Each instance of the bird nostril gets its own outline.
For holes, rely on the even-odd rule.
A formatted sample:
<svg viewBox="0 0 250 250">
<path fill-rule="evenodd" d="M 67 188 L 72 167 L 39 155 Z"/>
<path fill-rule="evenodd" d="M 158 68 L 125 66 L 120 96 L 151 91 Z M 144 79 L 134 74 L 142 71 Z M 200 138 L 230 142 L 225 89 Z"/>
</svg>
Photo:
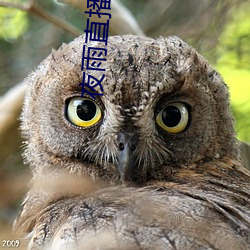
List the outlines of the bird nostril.
<svg viewBox="0 0 250 250">
<path fill-rule="evenodd" d="M 119 149 L 120 151 L 124 150 L 124 144 L 123 143 L 119 143 Z"/>
<path fill-rule="evenodd" d="M 136 146 L 134 145 L 131 146 L 131 151 L 134 152 L 136 148 Z"/>
</svg>

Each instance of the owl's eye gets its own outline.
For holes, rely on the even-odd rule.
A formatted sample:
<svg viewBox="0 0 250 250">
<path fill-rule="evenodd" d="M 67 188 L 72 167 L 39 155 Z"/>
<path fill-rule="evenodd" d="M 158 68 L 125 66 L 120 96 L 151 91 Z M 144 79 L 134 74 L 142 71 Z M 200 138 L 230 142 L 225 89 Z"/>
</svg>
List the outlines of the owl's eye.
<svg viewBox="0 0 250 250">
<path fill-rule="evenodd" d="M 93 125 L 97 123 L 100 119 L 102 114 L 100 108 L 95 102 L 88 98 L 75 97 L 70 100 L 66 109 L 66 114 L 68 118 L 71 123 L 77 126 L 84 127 L 88 127 Z"/>
<path fill-rule="evenodd" d="M 181 103 L 171 103 L 160 111 L 156 117 L 156 121 L 159 126 L 165 130 L 170 133 L 174 133 L 174 134 L 182 132 L 187 126 L 189 119 L 189 113 L 185 104 Z"/>
</svg>

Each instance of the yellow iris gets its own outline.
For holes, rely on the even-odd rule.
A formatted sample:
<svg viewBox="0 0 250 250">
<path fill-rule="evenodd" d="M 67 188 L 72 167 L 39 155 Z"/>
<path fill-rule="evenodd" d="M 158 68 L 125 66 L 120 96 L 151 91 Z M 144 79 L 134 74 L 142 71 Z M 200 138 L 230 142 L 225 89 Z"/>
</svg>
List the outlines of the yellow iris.
<svg viewBox="0 0 250 250">
<path fill-rule="evenodd" d="M 174 134 L 182 132 L 187 126 L 189 118 L 189 114 L 186 105 L 182 103 L 172 103 L 167 106 L 160 111 L 156 117 L 156 121 L 159 126 L 168 132 Z"/>
<path fill-rule="evenodd" d="M 75 125 L 77 126 L 84 127 L 88 127 L 93 125 L 97 123 L 101 118 L 102 114 L 99 106 L 92 100 L 88 98 L 75 97 L 70 100 L 70 101 L 67 108 L 67 116 L 70 122 Z"/>
</svg>

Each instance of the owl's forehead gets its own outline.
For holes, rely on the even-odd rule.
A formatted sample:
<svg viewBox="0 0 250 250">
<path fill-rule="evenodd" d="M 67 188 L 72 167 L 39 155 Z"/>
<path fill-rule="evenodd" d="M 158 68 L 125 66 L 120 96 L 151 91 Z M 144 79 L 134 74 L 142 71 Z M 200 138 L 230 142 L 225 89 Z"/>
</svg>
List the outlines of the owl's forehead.
<svg viewBox="0 0 250 250">
<path fill-rule="evenodd" d="M 156 93 L 159 97 L 161 93 L 168 94 L 175 91 L 183 85 L 185 75 L 188 71 L 189 78 L 196 75 L 202 75 L 199 69 L 204 69 L 206 65 L 201 59 L 197 60 L 198 56 L 194 50 L 180 39 L 176 37 L 161 38 L 155 39 L 144 37 L 128 35 L 124 36 L 117 36 L 109 37 L 108 44 L 94 42 L 86 45 L 84 36 L 78 38 L 68 46 L 62 46 L 58 52 L 53 54 L 53 62 L 51 66 L 55 75 L 63 75 L 66 79 L 64 88 L 80 89 L 79 85 L 83 80 L 83 72 L 81 72 L 81 67 L 83 46 L 96 47 L 101 49 L 105 48 L 107 51 L 106 61 L 102 64 L 106 71 L 86 71 L 86 75 L 90 73 L 99 80 L 105 72 L 105 76 L 102 82 L 103 92 L 98 85 L 95 89 L 98 93 L 104 94 L 103 99 L 107 99 L 113 103 L 128 109 L 141 106 L 145 106 Z M 65 74 L 66 70 L 69 73 Z"/>
<path fill-rule="evenodd" d="M 181 72 L 186 67 L 190 67 L 186 63 L 188 58 L 192 58 L 192 51 L 190 47 L 182 41 L 175 37 L 155 39 L 135 36 L 129 36 L 119 37 L 110 37 L 108 48 L 108 56 L 106 72 L 106 77 L 103 84 L 104 92 L 108 93 L 110 98 L 118 104 L 126 108 L 131 108 L 146 104 L 153 95 L 162 93 L 167 94 L 175 91 L 182 86 L 183 81 Z"/>
</svg>

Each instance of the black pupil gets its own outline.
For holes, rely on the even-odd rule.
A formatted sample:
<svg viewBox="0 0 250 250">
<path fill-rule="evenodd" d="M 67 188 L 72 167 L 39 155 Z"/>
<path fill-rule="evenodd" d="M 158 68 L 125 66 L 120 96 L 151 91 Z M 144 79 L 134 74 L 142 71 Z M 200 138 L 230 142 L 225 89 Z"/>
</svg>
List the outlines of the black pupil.
<svg viewBox="0 0 250 250">
<path fill-rule="evenodd" d="M 86 100 L 82 100 L 82 101 L 77 107 L 77 114 L 80 119 L 84 121 L 89 121 L 94 118 L 94 117 L 96 113 L 96 106 L 92 101 Z"/>
<path fill-rule="evenodd" d="M 162 120 L 164 124 L 168 127 L 174 127 L 178 125 L 181 119 L 181 113 L 179 109 L 175 106 L 167 106 L 162 113 Z"/>
</svg>

